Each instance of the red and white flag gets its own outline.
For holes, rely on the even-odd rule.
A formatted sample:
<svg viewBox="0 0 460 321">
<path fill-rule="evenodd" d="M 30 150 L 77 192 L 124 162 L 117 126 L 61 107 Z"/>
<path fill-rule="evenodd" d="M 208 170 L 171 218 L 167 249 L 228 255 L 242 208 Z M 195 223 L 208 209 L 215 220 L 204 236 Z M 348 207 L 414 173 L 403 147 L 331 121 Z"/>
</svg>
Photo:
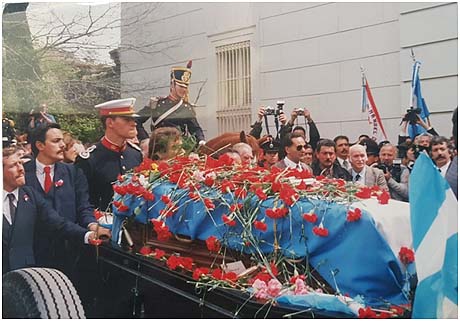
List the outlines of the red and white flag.
<svg viewBox="0 0 460 321">
<path fill-rule="evenodd" d="M 376 106 L 368 83 L 364 73 L 362 75 L 362 112 L 368 111 L 368 120 L 371 127 L 371 138 L 378 142 L 385 140 L 388 140 L 378 111 Z"/>
</svg>

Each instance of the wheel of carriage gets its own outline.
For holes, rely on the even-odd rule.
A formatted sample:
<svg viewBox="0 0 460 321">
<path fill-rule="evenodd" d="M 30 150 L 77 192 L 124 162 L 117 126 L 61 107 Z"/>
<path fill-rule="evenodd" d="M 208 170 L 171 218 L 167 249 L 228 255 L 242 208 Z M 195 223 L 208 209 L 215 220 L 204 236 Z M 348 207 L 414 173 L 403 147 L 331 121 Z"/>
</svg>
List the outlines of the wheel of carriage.
<svg viewBox="0 0 460 321">
<path fill-rule="evenodd" d="M 9 272 L 4 275 L 2 279 L 2 298 L 3 308 L 2 317 L 7 318 L 62 319 L 85 318 L 84 311 L 79 297 L 73 285 L 66 275 L 59 271 L 54 269 L 44 268 L 27 268 Z"/>
</svg>

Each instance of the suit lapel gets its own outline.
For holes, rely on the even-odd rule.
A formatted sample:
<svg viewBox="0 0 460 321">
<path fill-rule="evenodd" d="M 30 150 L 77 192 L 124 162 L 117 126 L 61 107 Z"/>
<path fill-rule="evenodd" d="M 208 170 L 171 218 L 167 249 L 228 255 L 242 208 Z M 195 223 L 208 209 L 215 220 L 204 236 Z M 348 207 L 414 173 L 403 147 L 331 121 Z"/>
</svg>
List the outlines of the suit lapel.
<svg viewBox="0 0 460 321">
<path fill-rule="evenodd" d="M 38 180 L 36 170 L 37 172 L 35 158 L 34 158 L 24 166 L 26 170 L 26 180 L 27 186 L 29 186 L 33 187 L 36 191 L 40 192 L 42 196 L 45 196 L 45 193 L 39 181 Z"/>
</svg>

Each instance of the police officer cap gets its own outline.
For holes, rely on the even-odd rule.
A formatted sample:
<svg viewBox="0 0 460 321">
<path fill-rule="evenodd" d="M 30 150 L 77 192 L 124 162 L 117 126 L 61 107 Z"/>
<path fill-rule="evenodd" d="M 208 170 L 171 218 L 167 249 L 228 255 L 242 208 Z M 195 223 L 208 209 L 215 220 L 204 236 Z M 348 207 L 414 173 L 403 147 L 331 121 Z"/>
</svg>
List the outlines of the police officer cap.
<svg viewBox="0 0 460 321">
<path fill-rule="evenodd" d="M 182 87 L 188 88 L 189 84 L 190 84 L 191 72 L 192 61 L 190 60 L 187 65 L 186 67 L 172 67 L 171 70 L 171 79 L 175 81 L 175 83 Z"/>
<path fill-rule="evenodd" d="M 367 155 L 379 156 L 379 147 L 377 143 L 374 140 L 366 138 L 361 141 L 360 144 L 366 147 L 366 151 Z"/>
<path fill-rule="evenodd" d="M 102 116 L 115 116 L 136 117 L 140 116 L 135 113 L 134 106 L 136 99 L 134 98 L 127 98 L 125 99 L 112 100 L 101 104 L 96 105 L 95 108 L 99 110 L 99 114 L 102 118 Z"/>
<path fill-rule="evenodd" d="M 261 148 L 266 152 L 278 152 L 279 150 L 280 145 L 278 141 L 271 139 L 269 139 L 260 145 Z"/>
</svg>

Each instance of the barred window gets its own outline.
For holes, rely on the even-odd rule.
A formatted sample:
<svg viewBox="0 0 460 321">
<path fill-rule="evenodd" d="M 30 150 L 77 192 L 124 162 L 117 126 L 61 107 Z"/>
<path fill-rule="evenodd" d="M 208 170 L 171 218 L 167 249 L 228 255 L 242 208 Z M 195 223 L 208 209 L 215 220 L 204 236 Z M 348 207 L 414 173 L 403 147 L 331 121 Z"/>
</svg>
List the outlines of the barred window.
<svg viewBox="0 0 460 321">
<path fill-rule="evenodd" d="M 216 47 L 218 82 L 218 110 L 219 132 L 246 130 L 250 127 L 251 114 L 250 110 L 251 104 L 251 86 L 250 41 L 244 41 L 237 43 Z"/>
</svg>

